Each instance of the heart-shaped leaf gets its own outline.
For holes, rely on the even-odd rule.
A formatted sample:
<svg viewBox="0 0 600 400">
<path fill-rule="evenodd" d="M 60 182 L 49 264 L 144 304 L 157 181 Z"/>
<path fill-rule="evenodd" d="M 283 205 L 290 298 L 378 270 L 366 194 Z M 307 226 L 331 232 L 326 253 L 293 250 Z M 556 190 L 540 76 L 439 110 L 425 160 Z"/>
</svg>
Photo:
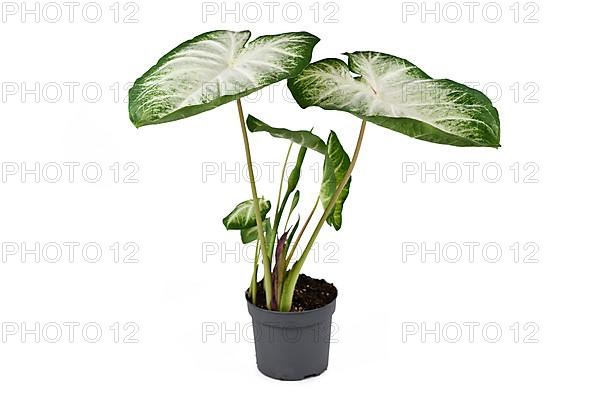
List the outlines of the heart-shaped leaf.
<svg viewBox="0 0 600 400">
<path fill-rule="evenodd" d="M 239 204 L 222 220 L 227 230 L 241 230 L 250 228 L 256 226 L 256 218 L 254 210 L 254 204 L 252 198 Z M 261 216 L 264 220 L 271 207 L 271 203 L 263 198 L 259 198 L 259 207 Z"/>
<path fill-rule="evenodd" d="M 320 194 L 320 199 L 324 208 L 327 208 L 350 165 L 350 158 L 344 150 L 335 132 L 331 131 L 327 144 L 328 154 L 325 158 L 323 173 L 323 179 Z M 344 203 L 349 194 L 351 179 L 350 178 L 340 194 L 331 213 L 327 218 L 326 222 L 337 230 L 341 229 L 342 221 L 342 211 Z"/>
<path fill-rule="evenodd" d="M 346 54 L 349 60 L 348 64 L 338 59 L 325 59 L 309 65 L 298 76 L 288 79 L 288 86 L 300 107 L 318 106 L 324 109 L 346 111 L 360 118 L 415 138 L 432 142 L 457 146 L 473 146 L 500 147 L 500 126 L 498 113 L 488 98 L 481 92 L 447 79 L 433 79 L 410 62 L 394 56 L 377 52 L 365 51 Z"/>
<path fill-rule="evenodd" d="M 220 30 L 202 34 L 181 44 L 161 58 L 158 63 L 137 79 L 129 92 L 129 112 L 131 121 L 138 127 L 181 119 L 212 109 L 226 103 L 243 97 L 268 85 L 298 74 L 310 61 L 313 49 L 319 39 L 313 35 L 305 32 L 297 32 L 275 35 L 261 36 L 249 43 L 250 31 L 239 32 Z"/>
<path fill-rule="evenodd" d="M 252 132 L 262 131 L 270 133 L 274 137 L 287 139 L 295 143 L 318 152 L 324 155 L 327 154 L 327 147 L 323 140 L 309 131 L 294 131 L 283 128 L 275 128 L 267 124 L 251 115 L 248 115 L 246 122 L 249 130 Z"/>
</svg>

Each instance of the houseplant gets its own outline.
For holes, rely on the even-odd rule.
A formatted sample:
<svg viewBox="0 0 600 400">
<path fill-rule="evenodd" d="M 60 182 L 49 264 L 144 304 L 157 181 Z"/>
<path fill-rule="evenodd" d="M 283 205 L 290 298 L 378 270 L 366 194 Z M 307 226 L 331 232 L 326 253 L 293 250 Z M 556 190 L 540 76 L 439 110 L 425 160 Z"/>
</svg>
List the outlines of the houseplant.
<svg viewBox="0 0 600 400">
<path fill-rule="evenodd" d="M 351 177 L 363 140 L 367 122 L 425 141 L 456 146 L 499 147 L 500 133 L 498 113 L 488 98 L 482 93 L 450 80 L 433 79 L 408 61 L 388 54 L 368 51 L 347 53 L 348 63 L 332 58 L 309 64 L 313 49 L 319 39 L 305 31 L 260 37 L 249 43 L 250 32 L 213 31 L 200 35 L 169 52 L 136 81 L 130 92 L 129 105 L 130 119 L 137 127 L 168 122 L 197 114 L 236 100 L 249 174 L 252 198 L 240 203 L 222 220 L 227 229 L 239 231 L 243 243 L 257 241 L 252 278 L 246 294 L 249 310 L 255 323 L 255 338 L 258 368 L 266 375 L 281 379 L 300 379 L 323 372 L 327 367 L 329 346 L 327 334 L 318 341 L 306 334 L 310 326 L 330 324 L 337 292 L 333 286 L 323 286 L 324 298 L 316 299 L 307 307 L 293 302 L 302 295 L 296 284 L 302 278 L 305 286 L 325 284 L 299 274 L 325 222 L 339 230 L 342 224 L 342 211 L 349 192 Z M 350 113 L 362 120 L 352 159 L 344 150 L 336 133 L 331 131 L 326 142 L 309 130 L 297 131 L 273 127 L 250 114 L 245 122 L 240 98 L 282 79 L 288 79 L 288 86 L 296 102 L 303 108 L 313 106 Z M 247 129 L 253 132 L 262 131 L 291 142 L 285 158 L 287 162 L 294 144 L 298 147 L 295 166 L 287 179 L 287 188 L 283 190 L 284 173 L 279 183 L 279 192 L 272 219 L 267 217 L 273 204 L 258 194 L 254 177 Z M 323 156 L 323 183 L 312 210 L 300 228 L 300 220 L 288 227 L 292 213 L 300 200 L 298 184 L 306 151 L 315 151 Z M 320 204 L 324 209 L 300 256 L 293 259 L 296 250 Z M 258 264 L 263 263 L 262 285 L 258 281 Z"/>
</svg>

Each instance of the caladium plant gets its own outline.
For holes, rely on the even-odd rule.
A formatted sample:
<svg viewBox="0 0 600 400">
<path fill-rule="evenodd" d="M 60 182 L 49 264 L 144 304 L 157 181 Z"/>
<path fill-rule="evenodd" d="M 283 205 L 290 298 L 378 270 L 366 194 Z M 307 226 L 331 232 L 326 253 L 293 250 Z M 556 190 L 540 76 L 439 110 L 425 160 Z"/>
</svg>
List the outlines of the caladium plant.
<svg viewBox="0 0 600 400">
<path fill-rule="evenodd" d="M 258 266 L 262 260 L 265 305 L 270 310 L 290 311 L 295 287 L 301 270 L 325 222 L 338 231 L 342 225 L 342 211 L 349 194 L 351 178 L 363 141 L 367 122 L 422 140 L 445 145 L 496 148 L 500 146 L 500 126 L 498 112 L 484 93 L 447 79 L 434 79 L 410 62 L 392 55 L 370 51 L 347 53 L 348 62 L 331 58 L 310 64 L 313 49 L 319 39 L 305 31 L 260 37 L 248 43 L 250 32 L 213 31 L 203 34 L 180 45 L 160 59 L 157 64 L 138 79 L 130 91 L 129 107 L 130 119 L 137 127 L 168 122 L 197 114 L 236 100 L 249 174 L 252 198 L 240 203 L 222 220 L 227 230 L 239 230 L 242 243 L 257 242 L 252 276 L 248 291 L 250 300 L 257 305 Z M 240 98 L 282 79 L 287 79 L 289 88 L 296 102 L 303 108 L 313 106 L 350 113 L 362 121 L 352 159 L 344 150 L 337 134 L 331 130 L 326 142 L 309 130 L 292 130 L 274 127 L 249 114 L 245 121 Z M 287 186 L 284 191 L 285 167 L 281 176 L 276 204 L 272 210 L 270 201 L 258 196 L 253 171 L 247 130 L 266 132 L 276 138 L 290 141 L 283 166 L 287 165 L 294 144 L 298 147 L 295 166 L 287 178 Z M 301 197 L 297 188 L 306 151 L 313 151 L 323 156 L 323 181 L 311 211 L 300 228 L 300 219 L 290 226 L 290 221 Z M 300 256 L 294 260 L 295 252 L 320 203 L 324 209 Z"/>
<path fill-rule="evenodd" d="M 242 106 L 240 99 L 264 87 L 295 75 L 310 63 L 313 49 L 320 39 L 308 32 L 294 32 L 275 35 L 262 36 L 248 43 L 251 34 L 248 30 L 239 32 L 220 30 L 202 34 L 181 44 L 166 54 L 151 68 L 135 81 L 129 92 L 129 118 L 136 127 L 173 121 L 204 112 L 235 100 L 241 127 L 252 192 L 252 202 L 256 220 L 256 233 L 263 254 L 267 254 L 267 247 L 252 165 L 252 161 Z M 263 256 L 265 291 L 271 298 L 270 259 Z"/>
</svg>

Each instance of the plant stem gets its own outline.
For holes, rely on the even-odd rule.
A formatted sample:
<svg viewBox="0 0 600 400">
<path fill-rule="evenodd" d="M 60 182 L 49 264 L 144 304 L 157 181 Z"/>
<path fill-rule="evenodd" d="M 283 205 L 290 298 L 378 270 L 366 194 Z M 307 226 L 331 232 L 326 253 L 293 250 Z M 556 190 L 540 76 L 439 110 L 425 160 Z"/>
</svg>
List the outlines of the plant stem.
<svg viewBox="0 0 600 400">
<path fill-rule="evenodd" d="M 283 213 L 285 209 L 289 197 L 292 193 L 289 182 L 288 180 L 288 187 L 286 191 L 282 201 L 280 207 L 277 208 L 274 221 L 272 232 L 271 232 L 273 237 L 269 239 L 269 254 L 272 255 L 274 245 L 276 240 L 277 234 Z M 288 179 L 292 179 L 292 174 L 299 174 L 299 169 L 303 162 L 307 149 L 307 148 L 302 145 L 298 153 L 298 157 L 294 169 L 288 178 Z M 299 175 L 297 177 L 299 180 Z"/>
<path fill-rule="evenodd" d="M 304 233 L 318 206 L 320 198 L 320 196 L 318 196 L 314 205 L 306 221 L 301 229 L 297 238 L 289 253 L 289 257 L 286 261 L 286 267 L 288 266 L 291 261 L 291 259 Z"/>
<path fill-rule="evenodd" d="M 276 212 L 279 212 L 281 196 L 286 168 L 291 151 L 293 144 L 294 143 L 290 143 L 284 162 L 281 174 L 277 201 Z"/>
<path fill-rule="evenodd" d="M 307 245 L 299 259 L 295 263 L 291 270 L 289 271 L 288 276 L 285 282 L 281 302 L 279 308 L 280 311 L 290 311 L 292 302 L 294 290 L 301 269 L 320 231 L 333 209 L 338 198 L 349 180 L 357 160 L 363 140 L 366 124 L 366 120 L 362 120 L 361 126 L 357 142 L 351 162 L 345 175 L 337 188 L 335 193 L 321 217 L 307 244 Z"/>
<path fill-rule="evenodd" d="M 278 194 L 276 207 L 275 212 L 275 217 L 273 227 L 271 234 L 273 236 L 272 241 L 270 237 L 268 237 L 270 246 L 268 248 L 269 256 L 272 256 L 273 250 L 276 240 L 280 221 L 283 210 L 287 202 L 289 196 L 288 192 L 284 197 L 282 205 L 281 201 L 281 197 L 283 186 L 283 182 L 285 175 L 286 168 L 289 157 L 293 144 L 294 143 L 290 143 L 285 159 L 284 164 L 281 175 Z"/>
<path fill-rule="evenodd" d="M 272 297 L 272 290 L 270 264 L 270 260 L 268 255 L 263 227 L 263 223 L 261 215 L 255 181 L 249 143 L 242 106 L 240 99 L 236 99 L 237 107 L 244 143 L 247 165 L 249 173 L 251 190 L 252 191 L 254 211 L 257 224 L 257 229 L 258 239 L 262 251 L 262 255 L 264 270 L 264 288 L 266 295 L 266 303 L 268 308 L 270 309 L 270 301 Z"/>
<path fill-rule="evenodd" d="M 251 279 L 250 288 L 251 299 L 253 304 L 256 305 L 257 293 L 257 275 L 259 260 L 260 248 L 258 244 L 256 246 L 254 261 L 253 270 L 253 274 Z"/>
</svg>

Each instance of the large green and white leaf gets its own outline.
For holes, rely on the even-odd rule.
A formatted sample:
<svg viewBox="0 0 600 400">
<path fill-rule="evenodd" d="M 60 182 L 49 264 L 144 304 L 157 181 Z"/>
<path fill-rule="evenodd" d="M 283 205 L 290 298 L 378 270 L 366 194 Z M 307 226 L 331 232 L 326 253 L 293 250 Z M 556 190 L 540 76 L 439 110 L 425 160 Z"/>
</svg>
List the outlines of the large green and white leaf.
<svg viewBox="0 0 600 400">
<path fill-rule="evenodd" d="M 239 204 L 223 219 L 223 223 L 227 230 L 240 230 L 250 228 L 257 225 L 253 201 L 254 200 L 250 199 Z M 263 198 L 259 198 L 259 207 L 262 219 L 264 219 L 271 207 L 271 203 Z"/>
<path fill-rule="evenodd" d="M 226 103 L 243 97 L 268 85 L 298 74 L 310 61 L 313 49 L 319 39 L 310 33 L 296 32 L 275 35 L 261 36 L 249 43 L 250 31 L 239 32 L 220 30 L 202 34 L 181 44 L 161 58 L 158 62 L 137 80 L 129 92 L 129 112 L 131 121 L 138 127 L 181 119 L 209 110 Z"/>
<path fill-rule="evenodd" d="M 246 122 L 249 130 L 252 132 L 262 131 L 267 132 L 274 137 L 287 139 L 295 143 L 318 152 L 324 155 L 327 154 L 327 147 L 325 143 L 321 138 L 309 131 L 302 130 L 298 131 L 294 131 L 283 128 L 276 128 L 269 125 L 249 114 Z"/>
<path fill-rule="evenodd" d="M 457 146 L 473 146 L 500 147 L 500 125 L 498 113 L 488 98 L 481 92 L 447 79 L 433 79 L 413 64 L 401 58 L 379 52 L 363 51 L 346 54 L 349 60 L 348 64 L 338 59 L 325 59 L 309 65 L 298 76 L 288 79 L 288 86 L 300 107 L 318 106 L 324 109 L 345 111 L 368 121 L 415 138 L 432 142 Z"/>
<path fill-rule="evenodd" d="M 331 131 L 327 143 L 328 153 L 325 159 L 323 174 L 323 179 L 320 194 L 320 199 L 324 208 L 327 208 L 350 165 L 350 158 L 344 150 L 335 132 Z M 348 196 L 351 180 L 350 178 L 340 194 L 331 213 L 327 218 L 326 222 L 337 230 L 341 229 L 342 221 L 342 212 L 344 203 Z"/>
</svg>

